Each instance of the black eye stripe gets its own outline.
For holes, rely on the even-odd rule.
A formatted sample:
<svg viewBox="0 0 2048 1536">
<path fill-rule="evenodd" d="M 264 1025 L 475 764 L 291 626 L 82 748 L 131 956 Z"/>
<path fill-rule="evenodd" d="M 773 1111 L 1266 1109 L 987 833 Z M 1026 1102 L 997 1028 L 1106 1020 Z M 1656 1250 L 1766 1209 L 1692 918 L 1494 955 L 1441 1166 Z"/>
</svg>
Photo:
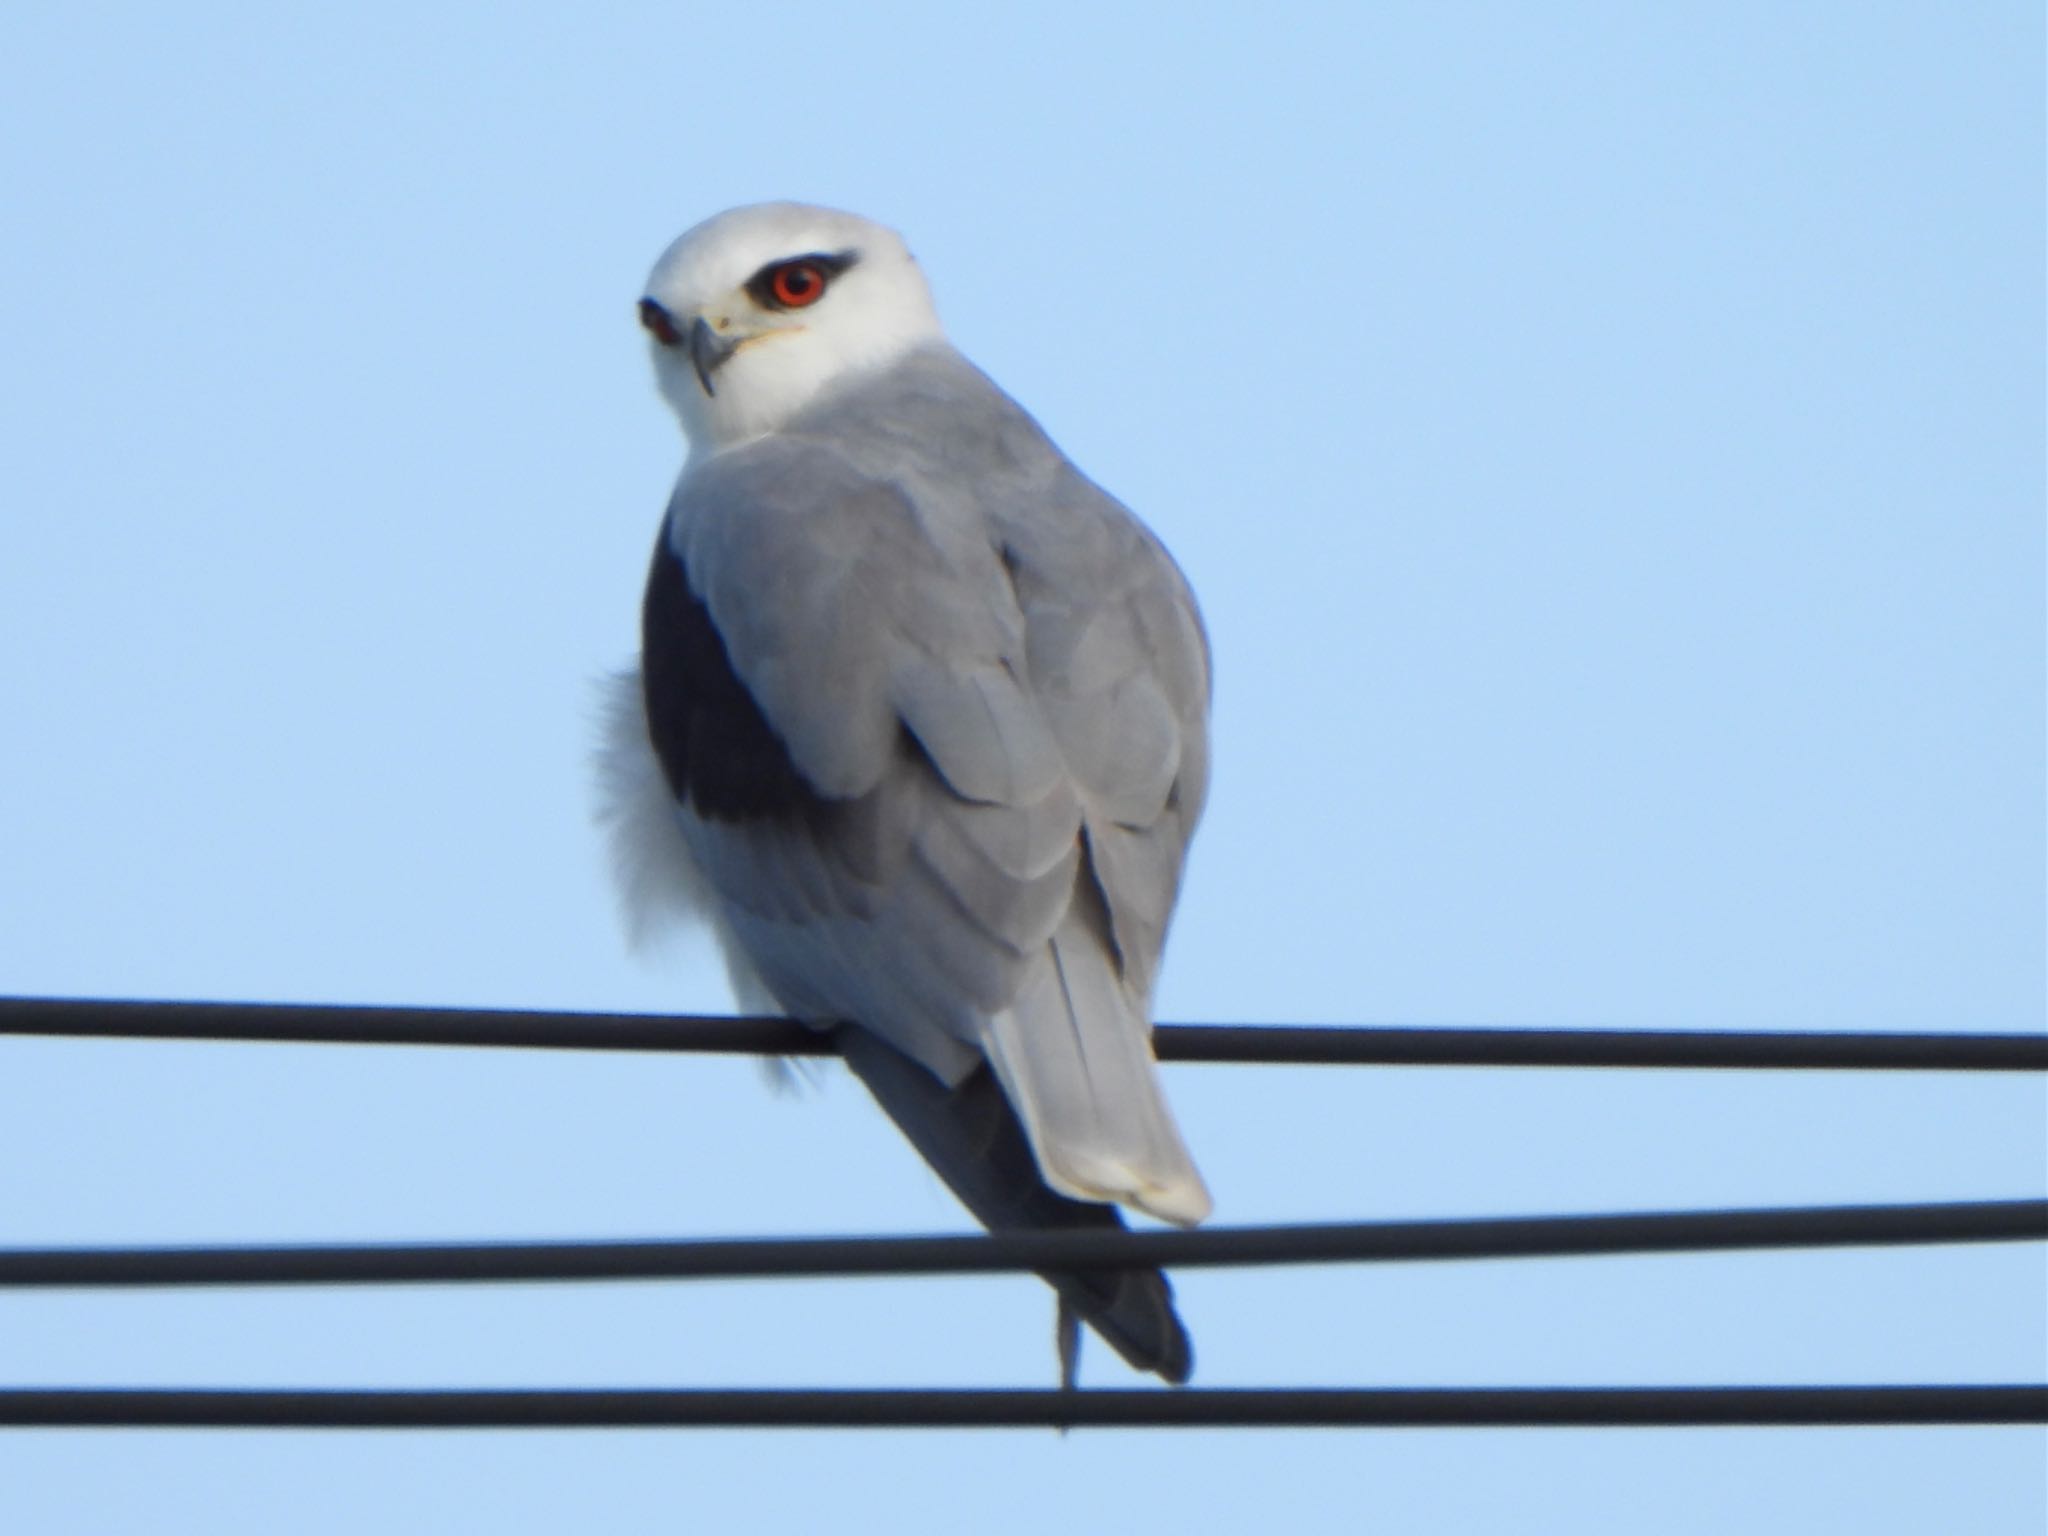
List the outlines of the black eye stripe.
<svg viewBox="0 0 2048 1536">
<path fill-rule="evenodd" d="M 834 253 L 816 253 L 792 257 L 767 264 L 755 273 L 745 284 L 746 291 L 756 304 L 765 309 L 784 310 L 790 307 L 775 295 L 775 276 L 779 272 L 798 267 L 810 267 L 818 271 L 827 287 L 859 260 L 858 253 L 851 251 Z"/>
<path fill-rule="evenodd" d="M 664 347 L 674 347 L 681 338 L 672 317 L 664 307 L 652 298 L 644 298 L 639 301 L 638 310 L 641 323 Z"/>
</svg>

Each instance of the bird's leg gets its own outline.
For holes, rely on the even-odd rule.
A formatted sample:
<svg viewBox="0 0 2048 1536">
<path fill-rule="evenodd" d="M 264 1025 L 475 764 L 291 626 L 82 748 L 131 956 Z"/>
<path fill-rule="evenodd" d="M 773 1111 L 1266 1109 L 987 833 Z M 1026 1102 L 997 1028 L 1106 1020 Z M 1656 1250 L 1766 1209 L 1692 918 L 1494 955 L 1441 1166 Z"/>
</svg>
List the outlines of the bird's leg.
<svg viewBox="0 0 2048 1536">
<path fill-rule="evenodd" d="M 1071 1391 L 1076 1388 L 1079 1353 L 1081 1342 L 1081 1316 L 1062 1294 L 1056 1300 L 1056 1347 L 1060 1364 L 1062 1391 Z"/>
</svg>

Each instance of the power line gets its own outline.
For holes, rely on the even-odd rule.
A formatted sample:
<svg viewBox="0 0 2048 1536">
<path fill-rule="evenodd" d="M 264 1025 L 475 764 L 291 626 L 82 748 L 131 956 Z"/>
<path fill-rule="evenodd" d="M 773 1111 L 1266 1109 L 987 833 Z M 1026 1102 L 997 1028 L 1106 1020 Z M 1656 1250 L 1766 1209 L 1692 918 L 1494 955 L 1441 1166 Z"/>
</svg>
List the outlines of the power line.
<svg viewBox="0 0 2048 1536">
<path fill-rule="evenodd" d="M 2048 1072 L 2048 1034 L 1734 1031 L 1590 1029 L 1188 1025 L 1159 1026 L 1154 1047 L 1165 1061 L 1252 1064 Z M 168 1040 L 821 1056 L 837 1054 L 831 1038 L 785 1019 L 474 1009 L 0 997 L 0 1035 Z"/>
<path fill-rule="evenodd" d="M 1580 1256 L 2048 1239 L 2048 1199 L 1952 1203 L 1360 1223 L 1179 1232 L 1062 1231 L 989 1236 L 255 1247 L 0 1250 L 0 1287 L 652 1280 Z M 181 1426 L 237 1428 L 1299 1426 L 1449 1427 L 1964 1424 L 2048 1423 L 2048 1385 L 1694 1388 L 1259 1390 L 1178 1392 L 803 1391 L 524 1391 L 0 1390 L 0 1426 Z M 1166 1026 L 1156 1033 L 1165 1061 L 1346 1065 L 2048 1071 L 2048 1035 L 1198 1026 Z M 117 1039 L 831 1055 L 834 1040 L 785 1020 L 452 1009 L 0 997 L 0 1035 Z"/>
<path fill-rule="evenodd" d="M 1161 1266 L 1181 1267 L 1436 1260 L 1477 1260 L 1823 1247 L 2048 1241 L 2048 1200 L 2013 1201 L 1416 1221 L 1133 1232 L 1095 1229 L 955 1236 L 93 1249 L 0 1249 L 0 1287 L 96 1287 L 598 1281 L 867 1276 Z"/>
<path fill-rule="evenodd" d="M 2031 1424 L 2048 1422 L 2048 1385 L 1656 1388 L 1087 1390 L 494 1390 L 490 1391 L 0 1390 L 0 1426 L 394 1429 L 738 1427 L 990 1428 L 997 1427 L 1632 1427 Z"/>
</svg>

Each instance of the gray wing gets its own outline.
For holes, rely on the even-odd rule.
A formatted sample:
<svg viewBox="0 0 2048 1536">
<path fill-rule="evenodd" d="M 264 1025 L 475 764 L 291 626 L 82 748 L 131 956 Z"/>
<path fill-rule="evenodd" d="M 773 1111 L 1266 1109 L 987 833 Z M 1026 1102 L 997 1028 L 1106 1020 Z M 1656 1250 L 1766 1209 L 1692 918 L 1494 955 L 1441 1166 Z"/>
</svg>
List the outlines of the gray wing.
<svg viewBox="0 0 2048 1536">
<path fill-rule="evenodd" d="M 1158 1091 L 1149 1044 L 1151 990 L 1186 848 L 1206 787 L 1207 656 L 1192 601 L 1171 561 L 1140 523 L 1074 471 L 1025 414 L 951 353 L 921 358 L 800 419 L 796 428 L 695 465 L 680 483 L 650 589 L 646 677 L 650 729 L 671 785 L 685 803 L 684 833 L 732 936 L 770 991 L 801 1018 L 866 1026 L 953 1087 L 986 1057 L 1019 1116 L 1046 1181 L 1070 1197 L 1127 1203 L 1184 1223 L 1206 1215 L 1209 1201 Z M 732 721 L 664 698 L 658 649 L 697 610 L 738 690 L 723 712 L 758 711 L 750 758 Z M 746 786 L 719 786 L 715 762 L 751 762 Z M 658 621 L 653 596 L 667 560 L 671 594 Z"/>
</svg>

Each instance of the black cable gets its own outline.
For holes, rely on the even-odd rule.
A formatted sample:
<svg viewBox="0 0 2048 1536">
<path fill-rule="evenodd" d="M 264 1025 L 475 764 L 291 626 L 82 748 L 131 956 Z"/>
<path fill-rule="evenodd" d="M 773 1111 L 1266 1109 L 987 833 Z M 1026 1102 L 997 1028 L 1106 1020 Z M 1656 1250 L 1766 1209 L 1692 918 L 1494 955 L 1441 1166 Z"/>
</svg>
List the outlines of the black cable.
<svg viewBox="0 0 2048 1536">
<path fill-rule="evenodd" d="M 2048 1199 L 1993 1202 L 1388 1222 L 1177 1231 L 1076 1230 L 956 1236 L 105 1249 L 0 1249 L 0 1287 L 106 1287 L 483 1282 L 553 1282 L 896 1275 L 1116 1267 L 1173 1267 L 1388 1261 L 1501 1259 L 1739 1250 L 2048 1240 Z"/>
<path fill-rule="evenodd" d="M 1001 1391 L 981 1390 L 496 1390 L 490 1391 L 0 1390 L 0 1426 L 408 1429 L 728 1427 L 964 1428 L 975 1427 L 1631 1427 L 2033 1424 L 2048 1422 L 2048 1385 L 1642 1388 Z"/>
<path fill-rule="evenodd" d="M 1154 1035 L 1157 1054 L 1165 1061 L 1255 1064 L 1679 1068 L 2048 1072 L 2048 1034 L 1759 1032 L 1594 1029 L 1161 1025 Z M 0 1035 L 375 1045 L 419 1045 L 818 1056 L 834 1053 L 830 1039 L 784 1019 L 543 1012 L 511 1010 L 28 998 L 0 998 Z"/>
</svg>

